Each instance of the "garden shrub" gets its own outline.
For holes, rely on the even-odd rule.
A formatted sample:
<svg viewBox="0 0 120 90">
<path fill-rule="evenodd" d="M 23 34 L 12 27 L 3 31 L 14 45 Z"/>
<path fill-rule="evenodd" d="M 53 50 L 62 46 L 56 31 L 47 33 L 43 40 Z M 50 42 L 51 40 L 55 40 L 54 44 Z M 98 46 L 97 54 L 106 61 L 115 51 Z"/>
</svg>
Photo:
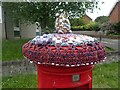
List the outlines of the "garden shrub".
<svg viewBox="0 0 120 90">
<path fill-rule="evenodd" d="M 70 20 L 72 26 L 80 26 L 85 24 L 84 20 L 81 18 L 75 18 Z"/>
<path fill-rule="evenodd" d="M 115 33 L 119 33 L 120 35 L 120 20 L 118 23 L 114 24 L 113 23 L 113 28 L 115 32 Z"/>
<path fill-rule="evenodd" d="M 112 30 L 112 25 L 110 21 L 106 21 L 108 22 L 105 22 L 101 24 L 100 25 L 100 30 L 104 32 L 105 35 L 108 35 Z"/>
<path fill-rule="evenodd" d="M 98 23 L 94 22 L 89 22 L 88 24 L 80 26 L 72 26 L 72 30 L 75 31 L 99 31 L 100 30 L 99 25 Z"/>
</svg>

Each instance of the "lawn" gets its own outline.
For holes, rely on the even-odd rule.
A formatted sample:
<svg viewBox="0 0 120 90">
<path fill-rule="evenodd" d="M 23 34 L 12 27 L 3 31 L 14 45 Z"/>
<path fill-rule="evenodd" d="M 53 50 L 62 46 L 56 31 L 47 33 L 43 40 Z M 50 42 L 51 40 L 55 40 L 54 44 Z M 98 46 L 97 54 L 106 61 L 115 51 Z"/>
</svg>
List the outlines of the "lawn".
<svg viewBox="0 0 120 90">
<path fill-rule="evenodd" d="M 3 41 L 2 44 L 2 60 L 4 61 L 8 61 L 19 60 L 17 59 L 21 60 L 19 59 L 24 59 L 23 55 L 22 54 L 22 48 L 23 44 L 24 44 L 30 40 L 28 39 L 21 39 L 19 40 L 8 40 L 10 41 L 7 40 Z M 109 51 L 113 51 L 114 50 L 108 47 L 106 47 L 106 51 L 109 52 Z"/>
<path fill-rule="evenodd" d="M 111 62 L 113 63 L 107 64 L 102 64 L 96 65 L 94 69 L 93 70 L 93 88 L 118 88 L 118 63 L 120 64 L 120 62 Z M 3 77 L 2 81 L 3 80 L 2 84 L 3 88 L 37 88 L 37 75 L 18 75 L 14 76 L 8 77 Z"/>
<path fill-rule="evenodd" d="M 115 49 L 111 48 L 106 46 L 106 52 L 115 51 Z"/>
<path fill-rule="evenodd" d="M 96 65 L 94 69 L 93 70 L 93 87 L 95 88 L 99 88 L 97 87 L 102 88 L 118 88 L 118 64 L 120 64 L 120 62 L 115 63 L 115 62 L 110 63 L 112 64 L 106 64 Z"/>
<path fill-rule="evenodd" d="M 2 60 L 5 61 L 13 60 L 22 59 L 24 58 L 22 54 L 22 47 L 24 43 L 30 41 L 27 39 L 21 39 L 19 40 L 6 40 L 2 42 Z"/>
<path fill-rule="evenodd" d="M 13 77 L 4 77 L 2 80 L 2 87 L 5 88 L 37 88 L 37 75 L 34 75 L 31 74 L 27 75 L 17 75 Z"/>
</svg>

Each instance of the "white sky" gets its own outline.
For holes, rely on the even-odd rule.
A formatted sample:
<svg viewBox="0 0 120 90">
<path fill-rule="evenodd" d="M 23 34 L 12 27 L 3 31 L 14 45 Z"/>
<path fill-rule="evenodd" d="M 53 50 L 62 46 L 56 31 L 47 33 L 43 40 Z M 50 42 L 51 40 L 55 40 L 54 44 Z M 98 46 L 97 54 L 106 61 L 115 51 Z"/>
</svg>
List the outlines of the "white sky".
<svg viewBox="0 0 120 90">
<path fill-rule="evenodd" d="M 98 7 L 100 7 L 101 10 L 96 9 L 98 10 L 95 9 L 93 13 L 88 13 L 86 14 L 94 20 L 97 18 L 95 17 L 102 16 L 108 16 L 110 12 L 118 0 L 99 0 L 100 2 L 104 2 L 104 4 L 99 4 Z"/>
</svg>

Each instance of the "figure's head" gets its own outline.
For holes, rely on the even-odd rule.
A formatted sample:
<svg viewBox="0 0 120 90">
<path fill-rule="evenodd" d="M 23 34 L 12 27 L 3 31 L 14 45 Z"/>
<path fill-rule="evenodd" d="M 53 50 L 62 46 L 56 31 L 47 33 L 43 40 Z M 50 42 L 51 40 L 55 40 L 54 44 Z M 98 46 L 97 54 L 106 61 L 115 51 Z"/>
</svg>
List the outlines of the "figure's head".
<svg viewBox="0 0 120 90">
<path fill-rule="evenodd" d="M 69 16 L 68 12 L 64 11 L 64 18 L 68 18 Z"/>
</svg>

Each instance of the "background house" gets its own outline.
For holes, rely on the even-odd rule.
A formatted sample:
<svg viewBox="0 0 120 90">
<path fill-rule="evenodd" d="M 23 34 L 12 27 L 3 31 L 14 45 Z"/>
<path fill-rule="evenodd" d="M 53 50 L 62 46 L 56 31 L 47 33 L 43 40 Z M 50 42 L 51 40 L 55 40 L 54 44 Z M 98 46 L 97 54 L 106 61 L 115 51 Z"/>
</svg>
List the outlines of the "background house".
<svg viewBox="0 0 120 90">
<path fill-rule="evenodd" d="M 87 15 L 85 15 L 84 14 L 83 19 L 85 23 L 88 23 L 93 20 Z"/>
<path fill-rule="evenodd" d="M 120 1 L 118 1 L 112 9 L 109 15 L 109 18 L 112 24 L 117 23 L 120 21 Z"/>
</svg>

